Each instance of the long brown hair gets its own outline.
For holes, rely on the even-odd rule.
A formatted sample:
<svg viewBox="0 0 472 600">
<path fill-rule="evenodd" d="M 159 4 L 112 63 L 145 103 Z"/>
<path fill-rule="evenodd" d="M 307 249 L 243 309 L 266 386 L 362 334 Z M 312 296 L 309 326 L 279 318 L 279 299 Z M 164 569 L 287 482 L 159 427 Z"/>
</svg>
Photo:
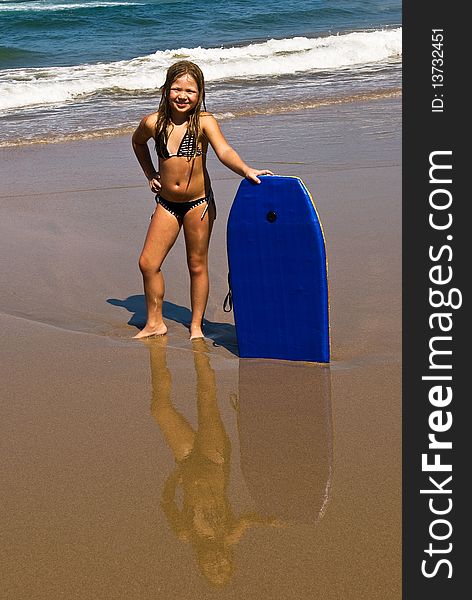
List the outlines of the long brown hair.
<svg viewBox="0 0 472 600">
<path fill-rule="evenodd" d="M 156 150 L 164 157 L 167 153 L 168 129 L 171 124 L 171 115 L 169 101 L 170 90 L 174 81 L 178 78 L 184 75 L 189 75 L 194 79 L 197 85 L 198 93 L 198 99 L 197 104 L 189 115 L 188 128 L 188 133 L 195 141 L 193 156 L 189 160 L 196 155 L 199 141 L 201 137 L 200 118 L 200 114 L 202 107 L 206 111 L 205 102 L 205 92 L 204 77 L 202 71 L 196 64 L 186 60 L 182 60 L 175 63 L 170 66 L 167 71 L 165 83 L 160 87 L 161 95 L 157 115 L 155 139 L 156 143 Z"/>
</svg>

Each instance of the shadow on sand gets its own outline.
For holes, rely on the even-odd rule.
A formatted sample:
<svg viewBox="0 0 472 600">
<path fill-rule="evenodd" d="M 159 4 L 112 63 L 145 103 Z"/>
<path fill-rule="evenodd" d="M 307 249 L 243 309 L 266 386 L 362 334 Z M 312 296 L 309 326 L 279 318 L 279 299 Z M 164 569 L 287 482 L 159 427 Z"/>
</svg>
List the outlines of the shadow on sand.
<svg viewBox="0 0 472 600">
<path fill-rule="evenodd" d="M 203 323 L 205 338 L 212 340 L 214 346 L 221 346 L 225 348 L 234 355 L 238 357 L 238 348 L 235 328 L 233 324 L 212 322 L 204 318 Z M 107 299 L 108 303 L 114 306 L 122 307 L 132 314 L 127 324 L 140 329 L 145 325 L 147 312 L 146 307 L 145 298 L 143 294 L 129 296 L 129 297 L 123 300 L 111 298 Z M 164 300 L 163 307 L 163 315 L 165 319 L 171 320 L 181 324 L 188 328 L 191 321 L 191 311 L 187 308 Z"/>
</svg>

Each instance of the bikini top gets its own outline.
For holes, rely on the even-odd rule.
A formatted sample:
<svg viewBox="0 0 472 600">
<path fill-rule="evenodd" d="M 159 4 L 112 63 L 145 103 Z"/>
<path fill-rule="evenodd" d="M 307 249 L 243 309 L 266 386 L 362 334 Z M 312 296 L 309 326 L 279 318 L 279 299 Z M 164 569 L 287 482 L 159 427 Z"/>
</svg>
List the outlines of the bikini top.
<svg viewBox="0 0 472 600">
<path fill-rule="evenodd" d="M 166 144 L 159 144 L 159 140 L 156 138 L 156 151 L 159 157 L 165 159 L 176 156 L 181 157 L 191 158 L 195 156 L 200 156 L 204 153 L 201 146 L 196 148 L 196 140 L 194 135 L 189 133 L 188 129 L 187 129 L 180 143 L 180 144 L 176 154 L 170 153 Z"/>
</svg>

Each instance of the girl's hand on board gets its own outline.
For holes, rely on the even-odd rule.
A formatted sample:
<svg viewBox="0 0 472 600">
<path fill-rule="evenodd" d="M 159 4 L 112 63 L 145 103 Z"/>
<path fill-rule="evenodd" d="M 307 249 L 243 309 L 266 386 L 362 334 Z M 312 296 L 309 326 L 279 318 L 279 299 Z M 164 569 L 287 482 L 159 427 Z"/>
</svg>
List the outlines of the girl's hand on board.
<svg viewBox="0 0 472 600">
<path fill-rule="evenodd" d="M 161 189 L 160 175 L 159 173 L 155 173 L 154 175 L 149 178 L 148 177 L 148 181 L 151 191 L 155 193 L 159 193 Z"/>
<path fill-rule="evenodd" d="M 260 178 L 259 180 L 258 175 L 274 175 L 274 173 L 269 170 L 258 170 L 250 168 L 245 175 L 245 178 L 253 182 L 258 184 L 261 183 Z"/>
</svg>

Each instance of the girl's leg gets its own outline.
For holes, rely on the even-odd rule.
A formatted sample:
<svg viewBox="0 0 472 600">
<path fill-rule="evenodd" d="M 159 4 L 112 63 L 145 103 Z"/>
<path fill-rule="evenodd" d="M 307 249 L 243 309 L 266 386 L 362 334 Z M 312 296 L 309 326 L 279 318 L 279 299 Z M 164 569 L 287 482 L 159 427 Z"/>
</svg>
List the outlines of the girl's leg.
<svg viewBox="0 0 472 600">
<path fill-rule="evenodd" d="M 147 321 L 145 326 L 134 338 L 141 338 L 152 335 L 162 335 L 166 333 L 167 328 L 163 321 L 162 308 L 164 293 L 164 280 L 161 270 L 161 266 L 166 256 L 177 238 L 181 226 L 178 220 L 161 206 L 158 205 L 151 221 L 139 261 L 139 267 L 143 276 L 144 289 L 147 308 Z"/>
<path fill-rule="evenodd" d="M 194 364 L 197 377 L 197 398 L 198 420 L 198 429 L 195 440 L 195 447 L 208 459 L 217 464 L 225 464 L 228 468 L 231 449 L 231 445 L 221 417 L 217 400 L 217 395 L 215 374 L 210 362 L 209 350 L 206 341 L 201 338 L 192 340 Z"/>
<path fill-rule="evenodd" d="M 188 266 L 190 275 L 190 289 L 192 316 L 190 328 L 190 339 L 203 338 L 202 323 L 208 298 L 209 288 L 208 263 L 208 253 L 210 237 L 215 216 L 214 205 L 211 204 L 203 219 L 201 219 L 202 212 L 201 205 L 191 210 L 185 215 L 183 222 Z"/>
<path fill-rule="evenodd" d="M 176 410 L 171 401 L 171 393 L 172 383 L 171 374 L 167 366 L 166 357 L 166 337 L 147 341 L 150 352 L 152 383 L 152 395 L 151 412 L 163 434 L 177 462 L 185 459 L 191 452 L 194 446 L 195 433 L 188 421 Z"/>
</svg>

